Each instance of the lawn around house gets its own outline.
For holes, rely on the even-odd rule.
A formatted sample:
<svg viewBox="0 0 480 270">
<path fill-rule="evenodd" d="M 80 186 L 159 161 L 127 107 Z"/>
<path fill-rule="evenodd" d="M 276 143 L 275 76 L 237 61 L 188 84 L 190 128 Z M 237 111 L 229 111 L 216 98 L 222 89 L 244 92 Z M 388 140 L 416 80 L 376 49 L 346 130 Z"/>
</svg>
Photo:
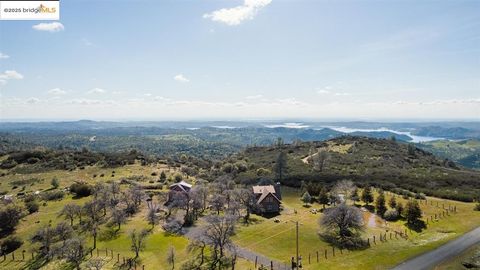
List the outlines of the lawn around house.
<svg viewBox="0 0 480 270">
<path fill-rule="evenodd" d="M 367 225 L 363 238 L 370 238 L 371 243 L 375 234 L 377 244 L 371 244 L 370 248 L 359 251 L 342 251 L 336 250 L 334 258 L 332 252 L 332 247 L 320 239 L 318 235 L 319 229 L 318 220 L 322 214 L 314 214 L 310 212 L 311 208 L 322 209 L 321 205 L 315 203 L 306 209 L 300 199 L 301 195 L 298 189 L 283 188 L 282 202 L 285 209 L 277 218 L 281 222 L 275 223 L 273 218 L 265 219 L 254 215 L 255 221 L 249 225 L 241 225 L 234 240 L 238 245 L 289 265 L 290 258 L 295 255 L 295 221 L 299 221 L 299 253 L 302 257 L 304 269 L 337 269 L 343 267 L 347 269 L 385 269 L 393 266 L 407 259 L 433 249 L 477 227 L 480 222 L 480 212 L 473 211 L 474 204 L 427 197 L 427 205 L 423 201 L 420 205 L 424 215 L 422 219 L 442 212 L 442 203 L 446 208 L 456 206 L 457 213 L 446 216 L 433 223 L 429 221 L 427 229 L 420 232 L 408 231 L 408 239 L 399 238 L 390 240 L 389 234 L 392 230 L 405 231 L 404 221 L 389 222 L 386 226 L 384 221 L 369 212 L 364 212 L 364 219 Z M 382 242 L 378 240 L 380 233 L 387 233 L 387 241 Z M 397 201 L 405 204 L 406 200 L 395 194 Z M 391 197 L 392 193 L 385 193 L 387 203 Z M 319 263 L 316 262 L 317 250 L 319 254 Z M 311 258 L 311 264 L 307 263 L 309 254 Z M 327 249 L 327 260 L 324 254 Z"/>
<path fill-rule="evenodd" d="M 424 213 L 424 218 L 441 213 L 443 204 L 446 208 L 456 206 L 458 212 L 442 218 L 437 222 L 429 222 L 427 229 L 422 232 L 408 232 L 408 240 L 400 238 L 390 240 L 389 234 L 392 230 L 405 231 L 404 221 L 386 222 L 368 211 L 363 212 L 365 222 L 367 227 L 363 237 L 372 239 L 375 234 L 377 241 L 370 248 L 360 251 L 336 251 L 334 258 L 330 245 L 319 238 L 318 233 L 320 229 L 318 223 L 321 213 L 313 214 L 310 210 L 323 208 L 317 202 L 307 208 L 303 206 L 299 189 L 283 187 L 282 193 L 284 210 L 277 218 L 279 222 L 274 222 L 274 218 L 267 219 L 253 214 L 250 225 L 238 224 L 238 233 L 232 238 L 237 245 L 289 265 L 290 259 L 295 253 L 295 222 L 299 221 L 299 247 L 303 262 L 304 269 L 337 269 L 341 267 L 348 269 L 387 269 L 405 260 L 437 247 L 474 228 L 480 223 L 480 212 L 473 211 L 474 204 L 431 198 L 427 198 L 427 205 L 423 201 L 420 205 Z M 106 169 L 93 166 L 71 172 L 67 171 L 57 171 L 20 175 L 8 175 L 2 182 L 0 189 L 8 194 L 15 194 L 25 186 L 24 191 L 47 190 L 51 188 L 50 181 L 55 175 L 59 180 L 61 190 L 75 181 L 82 180 L 92 183 L 139 176 L 144 176 L 143 183 L 148 185 L 150 180 L 155 178 L 150 174 L 168 169 L 163 165 L 145 166 L 135 164 L 113 169 Z M 41 204 L 39 211 L 23 218 L 14 234 L 23 240 L 24 244 L 16 253 L 15 262 L 9 257 L 4 261 L 0 260 L 0 269 L 21 269 L 26 267 L 32 251 L 37 247 L 28 241 L 34 232 L 44 225 L 51 223 L 52 227 L 65 218 L 57 216 L 66 203 L 83 204 L 92 198 L 73 199 L 71 195 L 67 195 L 62 201 L 48 201 L 45 205 Z M 107 225 L 102 225 L 97 244 L 100 258 L 106 259 L 105 269 L 115 269 L 118 253 L 121 259 L 135 256 L 130 247 L 129 232 L 133 229 L 151 229 L 145 218 L 146 205 L 143 205 L 141 211 L 132 216 L 115 236 Z M 176 268 L 191 257 L 187 250 L 188 239 L 181 236 L 167 235 L 158 224 L 153 228 L 146 241 L 146 249 L 140 253 L 139 267 L 144 264 L 146 269 L 171 269 L 166 260 L 168 250 L 174 246 L 176 254 Z M 238 258 L 237 269 L 254 269 L 254 262 Z M 45 265 L 45 269 L 63 269 L 66 265 L 55 260 Z M 29 179 L 36 177 L 44 181 L 24 182 L 13 189 L 14 181 Z M 387 242 L 378 241 L 380 235 L 387 232 Z M 87 247 L 91 247 L 93 240 L 85 234 Z M 26 263 L 21 260 L 21 250 L 26 250 Z M 405 205 L 406 200 L 395 194 L 397 201 Z M 393 194 L 386 191 L 385 195 L 387 203 Z M 97 257 L 97 251 L 93 251 L 93 259 Z M 317 250 L 319 254 L 319 263 L 317 263 Z M 311 265 L 307 260 L 310 253 Z M 328 258 L 324 259 L 326 249 Z M 111 254 L 112 249 L 114 254 L 112 259 Z M 88 254 L 86 261 L 91 258 Z M 105 177 L 98 177 L 103 173 Z"/>
</svg>

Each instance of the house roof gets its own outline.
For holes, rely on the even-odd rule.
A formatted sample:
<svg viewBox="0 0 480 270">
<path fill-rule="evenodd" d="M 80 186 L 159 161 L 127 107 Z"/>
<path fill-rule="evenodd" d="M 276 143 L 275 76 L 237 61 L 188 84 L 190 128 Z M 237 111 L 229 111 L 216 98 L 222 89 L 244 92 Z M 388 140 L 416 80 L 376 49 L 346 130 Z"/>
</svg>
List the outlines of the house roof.
<svg viewBox="0 0 480 270">
<path fill-rule="evenodd" d="M 274 194 L 276 193 L 275 189 L 273 185 L 266 185 L 264 186 L 253 186 L 253 192 L 256 194 L 262 194 L 266 192 L 272 193 Z"/>
<path fill-rule="evenodd" d="M 170 185 L 170 188 L 172 188 L 176 186 L 180 187 L 183 191 L 188 191 L 185 189 L 191 189 L 192 185 L 182 180 L 182 181 L 179 182 L 174 184 Z"/>
<path fill-rule="evenodd" d="M 268 197 L 268 195 L 272 195 L 272 197 L 278 201 L 280 204 L 281 202 L 275 194 L 270 192 L 264 192 L 266 193 L 262 193 L 262 195 L 260 197 L 257 202 L 258 204 L 262 202 L 264 199 Z"/>
<path fill-rule="evenodd" d="M 281 202 L 275 194 L 276 194 L 275 188 L 271 185 L 268 185 L 264 186 L 252 186 L 254 194 L 261 194 L 257 201 L 257 204 L 261 203 L 261 202 L 271 194 L 280 204 Z"/>
</svg>

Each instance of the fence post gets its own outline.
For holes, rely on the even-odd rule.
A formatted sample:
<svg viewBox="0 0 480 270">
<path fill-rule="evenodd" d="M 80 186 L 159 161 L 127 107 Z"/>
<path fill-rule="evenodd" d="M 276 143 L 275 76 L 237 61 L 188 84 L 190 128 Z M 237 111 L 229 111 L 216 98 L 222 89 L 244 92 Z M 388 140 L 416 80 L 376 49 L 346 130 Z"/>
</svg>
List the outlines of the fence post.
<svg viewBox="0 0 480 270">
<path fill-rule="evenodd" d="M 108 257 L 108 249 L 105 249 L 106 257 Z"/>
<path fill-rule="evenodd" d="M 99 257 L 99 249 L 96 250 L 97 254 L 97 257 Z"/>
<path fill-rule="evenodd" d="M 16 260 L 15 259 L 15 255 L 13 251 L 12 253 L 12 261 Z"/>
<path fill-rule="evenodd" d="M 374 244 L 376 244 L 376 239 L 374 234 L 373 239 Z"/>
<path fill-rule="evenodd" d="M 23 250 L 22 253 L 22 261 L 26 260 L 25 259 L 25 252 L 27 251 Z"/>
<path fill-rule="evenodd" d="M 325 255 L 325 259 L 328 259 L 327 255 L 327 251 L 326 248 L 324 253 Z"/>
<path fill-rule="evenodd" d="M 273 270 L 273 260 L 272 262 L 271 260 L 270 265 L 271 270 Z"/>
<path fill-rule="evenodd" d="M 31 255 L 33 261 L 34 258 L 34 253 L 32 251 Z"/>
<path fill-rule="evenodd" d="M 311 256 L 310 252 L 308 258 L 309 264 L 311 264 Z"/>
<path fill-rule="evenodd" d="M 117 263 L 119 263 L 119 255 L 121 254 L 117 253 Z"/>
<path fill-rule="evenodd" d="M 255 260 L 255 269 L 257 269 L 257 262 L 258 258 L 256 255 Z"/>
<path fill-rule="evenodd" d="M 332 253 L 334 257 L 335 255 L 335 247 L 332 247 Z"/>
<path fill-rule="evenodd" d="M 316 251 L 317 263 L 319 262 L 319 253 L 320 252 Z"/>
</svg>

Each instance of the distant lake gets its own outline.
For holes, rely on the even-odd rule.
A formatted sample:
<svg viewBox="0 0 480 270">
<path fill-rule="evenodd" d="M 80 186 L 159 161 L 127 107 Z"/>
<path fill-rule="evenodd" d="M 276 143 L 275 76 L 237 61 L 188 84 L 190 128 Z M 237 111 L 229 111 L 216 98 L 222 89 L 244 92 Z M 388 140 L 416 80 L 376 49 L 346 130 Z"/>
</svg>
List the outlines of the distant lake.
<svg viewBox="0 0 480 270">
<path fill-rule="evenodd" d="M 330 128 L 330 129 L 345 133 L 362 132 L 390 132 L 401 135 L 406 135 L 412 138 L 411 142 L 418 143 L 422 142 L 426 142 L 438 140 L 443 140 L 446 138 L 436 137 L 422 136 L 412 135 L 411 132 L 403 131 L 392 130 L 387 128 L 369 129 L 359 129 L 343 127 L 329 126 L 325 126 L 325 128 Z"/>
</svg>

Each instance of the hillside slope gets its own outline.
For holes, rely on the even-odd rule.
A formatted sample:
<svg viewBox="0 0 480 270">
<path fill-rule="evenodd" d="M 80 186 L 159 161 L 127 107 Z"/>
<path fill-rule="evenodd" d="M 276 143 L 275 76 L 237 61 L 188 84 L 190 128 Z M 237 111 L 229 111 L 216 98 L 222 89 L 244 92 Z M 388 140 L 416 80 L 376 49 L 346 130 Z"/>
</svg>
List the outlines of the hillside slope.
<svg viewBox="0 0 480 270">
<path fill-rule="evenodd" d="M 467 167 L 471 168 L 480 169 L 480 140 L 476 139 L 469 140 L 453 141 L 443 140 L 435 141 L 418 144 L 419 147 L 430 152 L 431 152 L 440 157 L 449 158 L 461 165 Z"/>
<path fill-rule="evenodd" d="M 238 173 L 236 177 L 237 181 L 249 181 L 263 177 L 274 178 L 275 161 L 281 151 L 287 153 L 287 174 L 282 180 L 283 184 L 294 186 L 301 186 L 301 181 L 310 182 L 320 182 L 329 185 L 340 179 L 351 179 L 361 184 L 371 184 L 388 189 L 400 188 L 419 193 L 447 198 L 469 201 L 475 199 L 480 190 L 480 172 L 459 167 L 451 161 L 439 158 L 430 153 L 418 148 L 409 149 L 408 144 L 396 142 L 391 140 L 349 136 L 345 136 L 325 141 L 273 147 L 257 147 L 249 148 L 238 155 L 237 159 L 242 159 L 253 165 L 244 172 Z M 328 157 L 322 171 L 314 168 L 312 162 L 308 162 L 309 153 L 315 153 L 320 149 L 326 150 Z"/>
</svg>

